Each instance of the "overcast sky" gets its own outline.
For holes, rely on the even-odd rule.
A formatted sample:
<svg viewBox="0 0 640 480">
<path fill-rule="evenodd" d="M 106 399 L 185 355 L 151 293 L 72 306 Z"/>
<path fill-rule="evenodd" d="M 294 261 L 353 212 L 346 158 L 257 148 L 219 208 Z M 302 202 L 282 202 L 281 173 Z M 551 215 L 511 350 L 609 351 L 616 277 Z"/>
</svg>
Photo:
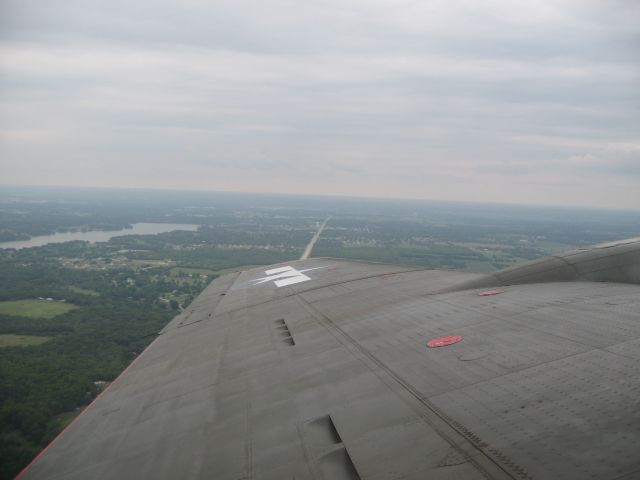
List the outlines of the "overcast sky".
<svg viewBox="0 0 640 480">
<path fill-rule="evenodd" d="M 393 0 L 235 0 L 231 1 L 163 0 L 0 0 L 0 184 L 84 185 L 325 194 L 640 208 L 640 2 L 633 0 L 481 0 Z"/>
</svg>

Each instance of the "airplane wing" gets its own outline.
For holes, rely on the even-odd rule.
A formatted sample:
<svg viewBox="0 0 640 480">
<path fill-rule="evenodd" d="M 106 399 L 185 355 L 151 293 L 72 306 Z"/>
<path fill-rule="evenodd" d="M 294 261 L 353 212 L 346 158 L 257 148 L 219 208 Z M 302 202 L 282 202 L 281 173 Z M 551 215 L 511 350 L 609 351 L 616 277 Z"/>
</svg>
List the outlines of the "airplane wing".
<svg viewBox="0 0 640 480">
<path fill-rule="evenodd" d="M 26 479 L 340 479 L 640 479 L 640 239 L 555 256 L 487 276 L 319 258 L 298 261 L 228 275 L 215 280 L 187 309 L 167 325 L 143 354 L 18 477 Z"/>
</svg>

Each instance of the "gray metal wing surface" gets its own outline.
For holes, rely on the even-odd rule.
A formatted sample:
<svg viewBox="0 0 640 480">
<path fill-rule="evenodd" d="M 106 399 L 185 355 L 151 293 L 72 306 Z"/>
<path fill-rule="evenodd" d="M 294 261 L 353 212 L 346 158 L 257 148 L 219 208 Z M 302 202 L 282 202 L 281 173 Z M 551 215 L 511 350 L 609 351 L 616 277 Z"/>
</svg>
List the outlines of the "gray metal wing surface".
<svg viewBox="0 0 640 480">
<path fill-rule="evenodd" d="M 232 274 L 215 280 L 190 306 L 163 329 L 155 341 L 103 394 L 20 475 L 26 479 L 343 479 L 640 479 L 640 241 L 634 240 L 555 256 L 487 276 L 330 259 L 314 258 Z M 439 348 L 427 348 L 430 339 L 451 335 L 462 337 L 460 342 Z"/>
</svg>

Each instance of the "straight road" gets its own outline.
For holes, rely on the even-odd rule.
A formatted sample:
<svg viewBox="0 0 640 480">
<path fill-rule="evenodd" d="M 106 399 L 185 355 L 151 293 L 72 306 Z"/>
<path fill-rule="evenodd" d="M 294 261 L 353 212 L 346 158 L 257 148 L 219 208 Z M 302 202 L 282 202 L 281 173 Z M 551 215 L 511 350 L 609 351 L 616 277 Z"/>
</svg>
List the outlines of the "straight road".
<svg viewBox="0 0 640 480">
<path fill-rule="evenodd" d="M 309 258 L 314 246 L 331 217 L 327 217 L 324 221 L 320 226 L 318 230 L 313 237 L 310 242 L 305 249 L 304 254 L 299 258 L 302 260 Z"/>
</svg>

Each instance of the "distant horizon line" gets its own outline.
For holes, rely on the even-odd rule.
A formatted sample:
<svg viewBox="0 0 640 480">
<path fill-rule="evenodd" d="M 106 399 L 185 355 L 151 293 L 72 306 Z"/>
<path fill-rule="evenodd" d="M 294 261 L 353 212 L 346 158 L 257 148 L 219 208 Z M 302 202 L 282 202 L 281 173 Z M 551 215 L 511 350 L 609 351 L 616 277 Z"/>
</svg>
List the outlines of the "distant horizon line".
<svg viewBox="0 0 640 480">
<path fill-rule="evenodd" d="M 608 211 L 634 213 L 640 213 L 640 207 L 606 207 L 569 204 L 565 205 L 555 204 L 542 204 L 510 202 L 457 200 L 410 197 L 379 197 L 367 195 L 322 194 L 314 193 L 270 192 L 227 190 L 208 190 L 197 188 L 193 189 L 165 187 L 103 186 L 95 186 L 40 184 L 10 184 L 0 183 L 0 189 L 7 188 L 25 188 L 95 190 L 146 191 L 154 192 L 199 193 L 249 195 L 261 195 L 277 197 L 294 197 L 317 198 L 361 200 L 372 200 L 396 202 L 410 202 L 433 203 L 468 205 L 479 205 L 513 207 L 536 208 L 566 209 Z"/>
</svg>

